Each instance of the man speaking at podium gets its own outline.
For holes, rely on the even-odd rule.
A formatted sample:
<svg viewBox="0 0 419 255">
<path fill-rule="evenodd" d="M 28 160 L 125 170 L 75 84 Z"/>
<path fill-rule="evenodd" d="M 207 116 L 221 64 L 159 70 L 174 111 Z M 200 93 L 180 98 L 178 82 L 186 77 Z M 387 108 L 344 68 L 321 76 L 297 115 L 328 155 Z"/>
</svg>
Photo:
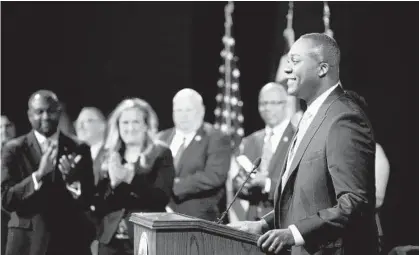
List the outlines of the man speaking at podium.
<svg viewBox="0 0 419 255">
<path fill-rule="evenodd" d="M 374 166 L 375 144 L 372 127 L 367 117 L 355 100 L 343 90 L 339 77 L 340 51 L 336 41 L 324 34 L 314 33 L 301 36 L 291 47 L 287 66 L 284 71 L 287 77 L 288 93 L 305 101 L 308 107 L 291 142 L 286 161 L 282 168 L 274 199 L 274 210 L 258 221 L 244 221 L 229 225 L 241 230 L 261 235 L 257 245 L 265 252 L 277 254 L 338 254 L 363 255 L 376 254 L 377 236 L 374 220 L 375 193 L 374 174 Z"/>
</svg>

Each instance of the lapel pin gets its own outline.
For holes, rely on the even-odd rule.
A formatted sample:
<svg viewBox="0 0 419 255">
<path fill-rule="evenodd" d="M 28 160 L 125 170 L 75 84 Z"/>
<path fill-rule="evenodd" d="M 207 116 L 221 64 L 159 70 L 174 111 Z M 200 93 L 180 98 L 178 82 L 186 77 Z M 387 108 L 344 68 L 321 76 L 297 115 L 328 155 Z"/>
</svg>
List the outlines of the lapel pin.
<svg viewBox="0 0 419 255">
<path fill-rule="evenodd" d="M 289 140 L 289 139 L 286 135 L 283 140 L 284 142 L 288 142 Z"/>
<path fill-rule="evenodd" d="M 194 140 L 198 142 L 201 141 L 202 137 L 198 135 L 194 137 L 196 138 Z"/>
</svg>

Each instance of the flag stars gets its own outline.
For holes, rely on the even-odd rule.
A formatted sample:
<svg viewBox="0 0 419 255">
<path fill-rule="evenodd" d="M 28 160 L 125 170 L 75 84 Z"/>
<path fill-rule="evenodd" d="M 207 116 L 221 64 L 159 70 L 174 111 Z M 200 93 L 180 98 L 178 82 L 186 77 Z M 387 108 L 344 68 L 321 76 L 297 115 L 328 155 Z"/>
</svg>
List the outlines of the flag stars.
<svg viewBox="0 0 419 255">
<path fill-rule="evenodd" d="M 234 69 L 232 73 L 232 74 L 234 78 L 239 78 L 240 76 L 240 71 L 238 69 Z"/>
<path fill-rule="evenodd" d="M 227 110 L 224 110 L 222 113 L 223 117 L 226 117 L 224 118 L 228 117 L 229 113 Z"/>
<path fill-rule="evenodd" d="M 232 97 L 231 100 L 231 105 L 235 106 L 236 104 L 237 106 L 238 101 L 236 97 Z"/>
<path fill-rule="evenodd" d="M 220 112 L 220 108 L 216 108 L 214 111 L 214 113 L 216 116 L 220 116 L 221 110 Z"/>
<path fill-rule="evenodd" d="M 233 46 L 235 45 L 235 41 L 234 38 L 228 36 L 224 36 L 222 39 L 223 43 L 228 46 Z"/>
<path fill-rule="evenodd" d="M 232 85 L 232 89 L 233 91 L 237 91 L 239 86 L 238 83 L 233 83 Z"/>
<path fill-rule="evenodd" d="M 230 97 L 228 96 L 224 96 L 224 103 L 229 103 L 230 101 Z"/>
<path fill-rule="evenodd" d="M 226 133 L 228 130 L 228 128 L 226 124 L 222 124 L 221 127 L 221 131 Z"/>
<path fill-rule="evenodd" d="M 221 79 L 220 78 L 217 82 L 217 86 L 221 88 L 224 84 L 224 81 Z"/>
</svg>

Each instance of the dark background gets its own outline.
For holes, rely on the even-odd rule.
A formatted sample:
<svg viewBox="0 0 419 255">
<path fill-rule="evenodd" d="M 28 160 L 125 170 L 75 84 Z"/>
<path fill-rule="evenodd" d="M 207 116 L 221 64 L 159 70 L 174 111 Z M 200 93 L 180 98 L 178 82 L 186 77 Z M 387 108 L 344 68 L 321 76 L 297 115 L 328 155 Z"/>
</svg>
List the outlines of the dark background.
<svg viewBox="0 0 419 255">
<path fill-rule="evenodd" d="M 180 2 L 103 3 L 75 2 L 46 3 L 1 2 L 1 88 L 1 111 L 15 121 L 19 135 L 30 129 L 26 115 L 27 101 L 30 94 L 41 88 L 54 90 L 66 104 L 70 117 L 74 120 L 82 107 L 90 105 L 97 106 L 107 114 L 125 97 L 140 97 L 146 99 L 155 109 L 159 116 L 161 129 L 171 127 L 171 99 L 178 90 L 185 87 L 193 88 L 202 94 L 207 108 L 206 121 L 213 122 L 220 55 L 223 46 L 221 41 L 224 31 L 224 2 Z M 419 175 L 417 160 L 417 95 L 418 49 L 418 3 L 372 2 L 331 2 L 331 27 L 342 50 L 341 78 L 344 88 L 356 91 L 365 97 L 370 107 L 370 117 L 374 126 L 377 140 L 384 148 L 391 165 L 391 174 L 383 211 L 384 230 L 388 240 L 388 246 L 419 243 L 419 201 L 418 197 Z M 264 126 L 257 111 L 257 94 L 259 89 L 274 77 L 278 60 L 284 49 L 283 31 L 288 2 L 266 2 L 262 3 L 240 2 L 236 4 L 233 18 L 237 55 L 239 59 L 241 95 L 244 102 L 245 129 L 246 135 Z M 308 32 L 320 32 L 324 30 L 322 18 L 323 2 L 295 2 L 294 27 L 297 37 Z"/>
</svg>

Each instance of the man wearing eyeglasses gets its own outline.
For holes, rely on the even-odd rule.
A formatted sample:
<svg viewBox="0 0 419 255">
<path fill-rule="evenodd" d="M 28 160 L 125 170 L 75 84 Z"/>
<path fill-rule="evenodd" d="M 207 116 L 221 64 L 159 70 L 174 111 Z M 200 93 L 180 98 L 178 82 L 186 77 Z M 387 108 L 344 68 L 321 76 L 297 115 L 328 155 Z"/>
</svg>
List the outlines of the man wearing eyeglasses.
<svg viewBox="0 0 419 255">
<path fill-rule="evenodd" d="M 239 201 L 246 212 L 245 217 L 246 220 L 258 220 L 264 215 L 273 209 L 273 200 L 276 183 L 279 178 L 280 170 L 285 158 L 286 153 L 295 131 L 295 127 L 291 124 L 289 115 L 287 111 L 287 101 L 288 95 L 284 86 L 277 83 L 272 82 L 265 85 L 261 90 L 259 94 L 259 113 L 265 124 L 265 128 L 255 132 L 243 139 L 241 155 L 235 159 L 241 168 L 238 175 L 233 180 L 234 189 L 238 190 L 246 178 L 246 170 L 251 170 L 251 164 L 256 158 L 261 157 L 262 159 L 259 170 L 251 180 L 246 184 L 240 195 L 240 197 L 246 201 Z"/>
</svg>

